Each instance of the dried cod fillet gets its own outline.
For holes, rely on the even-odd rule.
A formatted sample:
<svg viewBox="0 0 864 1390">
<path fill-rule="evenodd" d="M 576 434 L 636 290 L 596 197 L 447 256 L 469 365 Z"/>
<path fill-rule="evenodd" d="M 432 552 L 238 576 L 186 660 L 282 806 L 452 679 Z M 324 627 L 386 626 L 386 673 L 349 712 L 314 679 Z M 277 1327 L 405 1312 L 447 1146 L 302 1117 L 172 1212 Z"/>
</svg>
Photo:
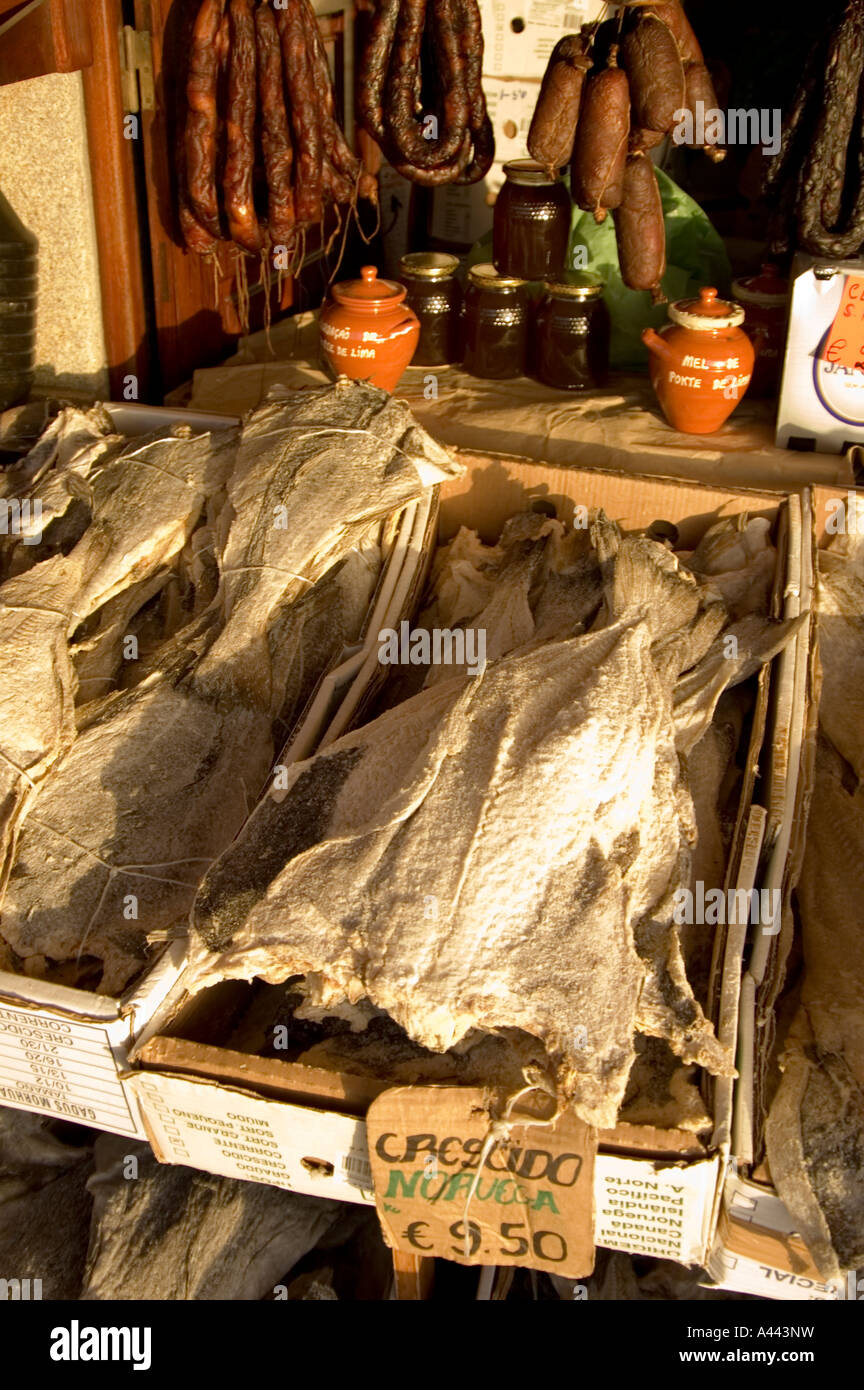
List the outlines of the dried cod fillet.
<svg viewBox="0 0 864 1390">
<path fill-rule="evenodd" d="M 706 533 L 696 550 L 686 562 L 693 572 L 709 579 L 712 585 L 722 596 L 733 619 L 742 618 L 751 613 L 768 614 L 777 558 L 776 550 L 770 538 L 770 522 L 764 517 L 749 517 L 746 512 L 719 522 Z"/>
<path fill-rule="evenodd" d="M 0 1107 L 0 1265 L 4 1278 L 40 1281 L 41 1293 L 31 1290 L 31 1298 L 72 1299 L 79 1297 L 85 1261 L 92 1202 L 85 1184 L 93 1167 L 89 1150 L 58 1141 L 45 1117 Z"/>
<path fill-rule="evenodd" d="M 25 456 L 0 475 L 0 497 L 23 496 L 31 492 L 44 476 L 52 470 L 59 474 L 72 467 L 75 457 L 110 436 L 115 438 L 113 420 L 100 404 L 86 411 L 70 406 L 60 410 Z"/>
<path fill-rule="evenodd" d="M 223 558 L 222 608 L 228 622 L 201 670 L 202 682 L 211 674 L 216 682 L 230 683 L 240 697 L 269 702 L 273 714 L 279 712 L 270 687 L 270 662 L 265 627 L 274 608 L 312 585 L 356 539 L 357 530 L 403 506 L 428 487 L 459 475 L 464 469 L 415 424 L 406 406 L 374 387 L 342 378 L 334 385 L 296 393 L 289 398 L 264 403 L 245 419 L 236 468 L 229 482 L 228 497 L 235 514 Z"/>
<path fill-rule="evenodd" d="M 101 1135 L 95 1146 L 96 1170 L 88 1183 L 94 1203 L 85 1281 L 81 1296 L 85 1300 L 258 1300 L 272 1293 L 274 1287 L 344 1216 L 342 1203 L 288 1192 L 265 1183 L 243 1182 L 179 1166 L 158 1164 L 147 1145 Z M 137 1158 L 137 1178 L 128 1181 L 128 1155 Z"/>
<path fill-rule="evenodd" d="M 688 654 L 667 629 L 689 615 L 695 651 L 705 646 L 698 585 L 679 576 L 654 543 L 623 542 L 616 535 L 612 560 L 631 576 L 630 596 L 613 570 L 609 600 L 614 619 L 607 628 L 503 658 L 479 678 L 438 684 L 293 769 L 284 800 L 265 797 L 236 841 L 206 877 L 192 919 L 206 946 L 192 968 L 193 990 L 227 977 L 279 981 L 297 973 L 318 975 L 321 1004 L 366 996 L 423 1045 L 443 1052 L 473 1029 L 518 1028 L 544 1041 L 562 1088 L 582 1118 L 605 1127 L 614 1124 L 632 1062 L 636 1029 L 668 1039 L 679 1057 L 725 1073 L 732 1067 L 687 986 L 672 917 L 672 894 L 688 877 L 689 847 L 695 836 L 691 803 L 680 778 L 671 702 L 676 660 Z"/>
<path fill-rule="evenodd" d="M 270 711 L 222 699 L 209 680 L 202 689 L 195 657 L 210 646 L 218 626 L 217 614 L 209 613 L 164 645 L 155 671 L 137 685 L 82 710 L 78 738 L 33 803 L 21 836 L 3 913 L 2 933 L 18 956 L 46 955 L 56 960 L 95 957 L 104 963 L 100 992 L 118 993 L 148 958 L 148 936 L 167 932 L 186 916 L 205 868 L 237 833 L 266 780 L 275 753 Z M 338 654 L 347 636 L 359 634 L 376 577 L 366 555 L 352 553 L 280 618 L 274 630 L 285 645 L 274 664 L 282 676 L 283 716 L 292 721 L 322 669 Z"/>
<path fill-rule="evenodd" d="M 864 934 L 861 929 L 860 888 L 864 848 L 864 742 L 861 680 L 864 675 L 864 511 L 858 498 L 847 520 L 847 531 L 819 555 L 817 616 L 822 675 L 820 728 L 803 863 L 797 891 L 804 959 L 799 1008 L 779 1059 L 783 1075 L 766 1123 L 766 1147 L 773 1180 L 824 1277 L 836 1277 L 842 1270 L 864 1266 Z"/>
<path fill-rule="evenodd" d="M 207 492 L 217 487 L 234 458 L 235 432 L 225 430 L 219 438 L 162 436 L 137 442 L 104 467 L 93 485 L 93 520 L 71 554 L 47 560 L 0 586 L 0 899 L 5 888 L 15 834 L 27 800 L 74 738 L 73 671 L 66 639 L 80 622 L 135 580 L 143 580 L 179 552 L 198 515 Z"/>
<path fill-rule="evenodd" d="M 184 919 L 205 868 L 236 834 L 263 786 L 274 755 L 274 721 L 291 722 L 311 686 L 341 647 L 350 627 L 358 634 L 376 576 L 368 557 L 370 532 L 390 509 L 420 495 L 428 478 L 459 470 L 382 391 L 348 384 L 254 413 L 246 424 L 237 462 L 243 485 L 228 483 L 233 519 L 224 554 L 226 571 L 214 606 L 165 645 L 151 677 L 82 713 L 78 739 L 31 807 L 4 908 L 2 935 L 19 957 L 45 956 L 55 960 L 95 957 L 104 963 L 101 992 L 118 992 L 148 957 L 148 937 L 168 933 Z M 342 420 L 353 428 L 359 419 L 370 425 L 359 447 L 346 447 L 340 433 Z M 296 581 L 299 573 L 313 574 L 330 564 L 332 574 L 316 589 Z M 270 558 L 240 574 L 235 563 L 239 552 Z M 285 505 L 285 527 L 273 527 L 276 504 Z M 358 543 L 365 553 L 333 568 Z M 326 507 L 337 502 L 343 509 L 335 520 Z"/>
</svg>

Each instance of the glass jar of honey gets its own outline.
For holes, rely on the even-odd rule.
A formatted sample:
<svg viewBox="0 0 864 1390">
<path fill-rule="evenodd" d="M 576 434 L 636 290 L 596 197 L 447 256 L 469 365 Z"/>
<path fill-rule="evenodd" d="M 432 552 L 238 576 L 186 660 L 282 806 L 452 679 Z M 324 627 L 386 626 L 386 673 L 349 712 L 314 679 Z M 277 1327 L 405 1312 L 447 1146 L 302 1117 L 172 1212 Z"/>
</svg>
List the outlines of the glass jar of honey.
<svg viewBox="0 0 864 1390">
<path fill-rule="evenodd" d="M 608 377 L 611 324 L 610 314 L 603 298 L 603 283 L 597 277 L 571 270 L 545 282 L 544 295 L 538 307 L 536 317 L 537 347 L 537 375 L 543 383 L 558 389 L 576 391 L 587 390 L 604 385 Z"/>
<path fill-rule="evenodd" d="M 527 338 L 530 305 L 528 287 L 522 279 L 501 274 L 488 262 L 470 267 L 463 311 L 464 370 L 474 376 L 487 379 L 505 379 L 525 375 Z"/>
<path fill-rule="evenodd" d="M 543 280 L 564 270 L 571 220 L 571 199 L 565 183 L 555 179 L 535 160 L 517 159 L 504 164 L 505 182 L 495 201 L 493 225 L 493 263 L 500 272 L 526 280 Z"/>
<path fill-rule="evenodd" d="M 412 359 L 412 364 L 426 366 L 445 365 L 458 362 L 461 355 L 460 332 L 461 288 L 456 278 L 459 262 L 457 257 L 446 253 L 419 252 L 405 255 L 400 259 L 400 279 L 407 289 L 406 301 L 420 321 L 420 337 Z"/>
</svg>

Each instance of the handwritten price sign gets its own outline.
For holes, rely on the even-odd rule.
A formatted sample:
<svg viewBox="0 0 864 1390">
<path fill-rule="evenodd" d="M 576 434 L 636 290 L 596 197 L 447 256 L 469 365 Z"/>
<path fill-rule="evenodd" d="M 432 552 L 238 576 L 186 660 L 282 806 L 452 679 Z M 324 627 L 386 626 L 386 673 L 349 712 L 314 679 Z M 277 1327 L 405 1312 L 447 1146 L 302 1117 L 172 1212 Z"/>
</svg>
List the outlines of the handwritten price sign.
<svg viewBox="0 0 864 1390">
<path fill-rule="evenodd" d="M 825 361 L 851 369 L 864 370 L 864 276 L 846 275 L 840 304 L 821 355 Z"/>
</svg>

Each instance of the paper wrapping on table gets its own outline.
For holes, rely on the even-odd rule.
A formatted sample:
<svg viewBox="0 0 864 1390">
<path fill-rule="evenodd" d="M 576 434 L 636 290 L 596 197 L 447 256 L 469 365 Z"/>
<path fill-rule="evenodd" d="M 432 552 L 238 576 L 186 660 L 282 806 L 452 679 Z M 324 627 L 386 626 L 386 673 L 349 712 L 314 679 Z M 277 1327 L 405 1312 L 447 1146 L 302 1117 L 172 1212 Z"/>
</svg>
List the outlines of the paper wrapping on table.
<svg viewBox="0 0 864 1390">
<path fill-rule="evenodd" d="M 441 443 L 481 452 L 510 454 L 559 467 L 570 466 L 687 479 L 715 486 L 778 490 L 794 489 L 811 482 L 845 489 L 854 484 L 852 465 L 845 456 L 790 451 L 774 447 L 774 403 L 745 399 L 727 423 L 716 433 L 706 437 L 678 434 L 663 419 L 647 376 L 616 375 L 607 388 L 588 395 L 557 391 L 525 378 L 498 382 L 477 380 L 457 368 L 408 367 L 395 392 L 407 401 L 416 420 Z M 276 359 L 269 354 L 263 333 L 243 340 L 241 351 L 222 366 L 196 371 L 190 393 L 175 401 L 196 409 L 239 415 L 260 402 L 274 384 L 294 389 L 322 384 L 327 379 L 318 363 L 317 325 L 314 314 L 303 314 L 270 329 Z"/>
</svg>

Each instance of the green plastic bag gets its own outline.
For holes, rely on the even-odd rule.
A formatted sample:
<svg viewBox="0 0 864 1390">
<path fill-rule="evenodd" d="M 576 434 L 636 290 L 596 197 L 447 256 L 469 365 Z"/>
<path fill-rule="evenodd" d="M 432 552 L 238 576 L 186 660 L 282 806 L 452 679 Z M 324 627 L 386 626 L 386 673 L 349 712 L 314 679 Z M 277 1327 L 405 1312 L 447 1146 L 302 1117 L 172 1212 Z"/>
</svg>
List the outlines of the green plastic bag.
<svg viewBox="0 0 864 1390">
<path fill-rule="evenodd" d="M 570 265 L 597 273 L 605 282 L 605 297 L 612 319 L 610 365 L 618 370 L 645 369 L 649 354 L 641 339 L 641 331 L 646 327 L 661 328 L 667 321 L 667 304 L 652 306 L 649 292 L 629 290 L 621 281 L 613 219 L 611 214 L 598 226 L 591 213 L 574 208 L 568 257 Z M 660 169 L 656 169 L 666 228 L 667 269 L 662 281 L 662 288 L 669 302 L 697 294 L 701 286 L 714 285 L 723 296 L 729 292 L 731 268 L 724 243 L 701 207 Z M 578 255 L 581 247 L 587 254 L 587 263 Z"/>
</svg>

